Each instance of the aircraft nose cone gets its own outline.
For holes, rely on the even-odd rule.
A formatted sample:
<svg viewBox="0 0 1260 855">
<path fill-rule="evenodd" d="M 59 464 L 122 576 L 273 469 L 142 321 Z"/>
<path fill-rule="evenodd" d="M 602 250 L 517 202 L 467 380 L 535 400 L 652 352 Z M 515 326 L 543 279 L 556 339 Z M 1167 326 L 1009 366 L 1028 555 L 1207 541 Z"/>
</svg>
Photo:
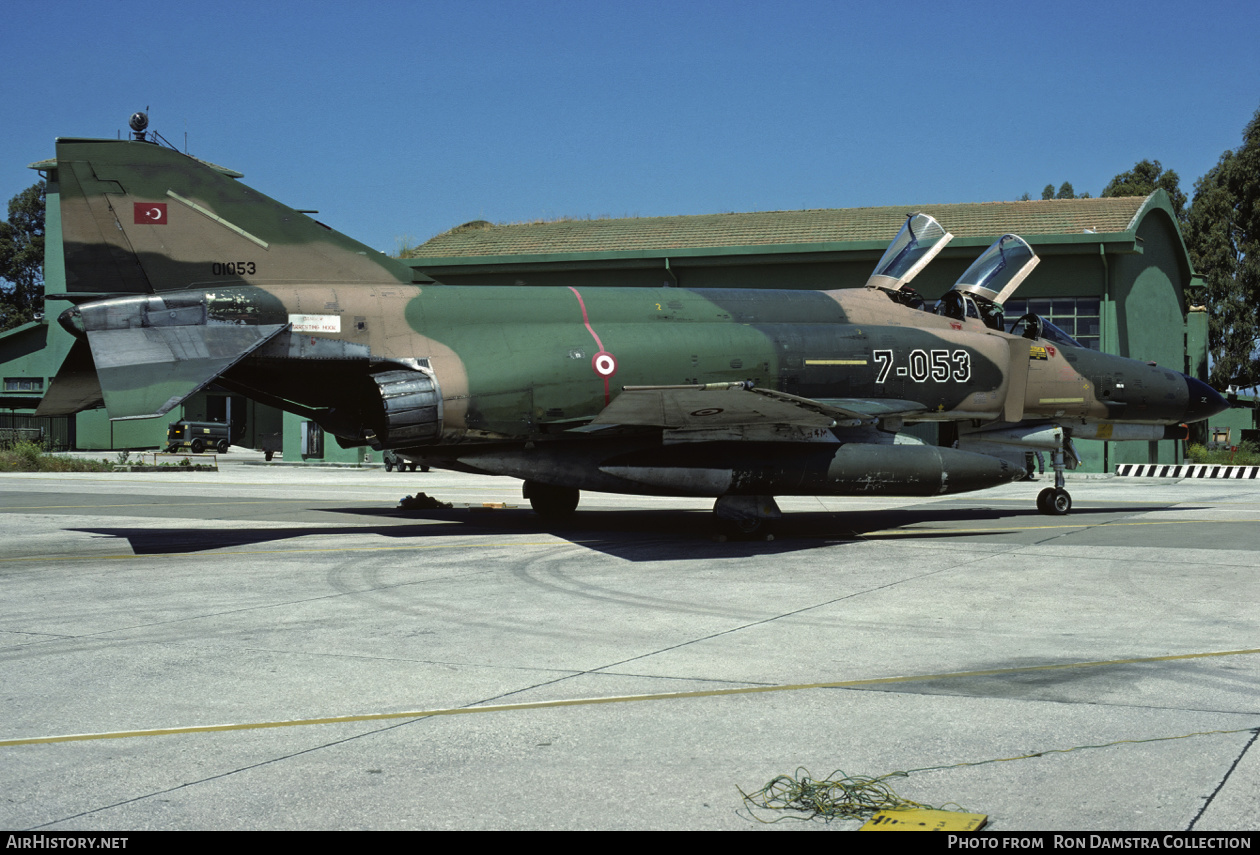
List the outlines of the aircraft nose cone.
<svg viewBox="0 0 1260 855">
<path fill-rule="evenodd" d="M 1229 408 L 1229 403 L 1215 390 L 1207 384 L 1192 377 L 1187 376 L 1188 396 L 1186 412 L 1184 421 L 1188 423 L 1206 419 Z"/>
</svg>

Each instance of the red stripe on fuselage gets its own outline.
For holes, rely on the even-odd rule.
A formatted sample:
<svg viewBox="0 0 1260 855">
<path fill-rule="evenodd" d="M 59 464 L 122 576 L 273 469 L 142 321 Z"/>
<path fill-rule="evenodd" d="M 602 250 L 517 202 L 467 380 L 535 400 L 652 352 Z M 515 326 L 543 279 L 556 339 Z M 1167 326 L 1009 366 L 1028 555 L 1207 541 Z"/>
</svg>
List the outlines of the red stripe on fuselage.
<svg viewBox="0 0 1260 855">
<path fill-rule="evenodd" d="M 590 322 L 583 298 L 576 288 L 568 286 L 570 290 L 574 293 L 579 303 L 585 327 L 592 336 L 600 352 L 605 350 L 598 335 L 594 330 Z M 606 406 L 610 401 L 610 388 L 607 376 L 598 375 L 603 379 L 604 385 Z"/>
</svg>

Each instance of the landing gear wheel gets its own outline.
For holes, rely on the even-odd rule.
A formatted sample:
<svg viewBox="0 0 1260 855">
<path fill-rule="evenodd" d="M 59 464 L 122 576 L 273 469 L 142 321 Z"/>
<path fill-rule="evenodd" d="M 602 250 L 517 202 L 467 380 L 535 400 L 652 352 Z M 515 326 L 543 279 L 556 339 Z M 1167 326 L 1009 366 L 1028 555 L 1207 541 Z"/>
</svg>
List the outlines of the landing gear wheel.
<svg viewBox="0 0 1260 855">
<path fill-rule="evenodd" d="M 717 524 L 718 541 L 733 540 L 773 540 L 774 536 L 771 532 L 771 520 L 763 518 L 727 519 L 718 518 Z"/>
<path fill-rule="evenodd" d="M 729 539 L 770 541 L 774 539 L 771 529 L 781 519 L 782 514 L 773 497 L 766 495 L 724 495 L 717 499 L 713 510 L 719 542 Z"/>
<path fill-rule="evenodd" d="M 385 456 L 384 461 L 384 467 L 386 472 L 392 472 L 394 468 L 394 462 L 393 458 L 389 456 Z"/>
<path fill-rule="evenodd" d="M 532 508 L 538 515 L 547 519 L 557 519 L 569 516 L 575 511 L 580 499 L 580 492 L 577 488 L 560 487 L 526 480 L 523 489 L 523 495 L 530 501 Z"/>
<path fill-rule="evenodd" d="M 1070 513 L 1072 502 L 1069 492 L 1061 488 L 1046 488 L 1038 495 L 1037 506 L 1040 512 L 1047 515 L 1061 516 Z"/>
</svg>

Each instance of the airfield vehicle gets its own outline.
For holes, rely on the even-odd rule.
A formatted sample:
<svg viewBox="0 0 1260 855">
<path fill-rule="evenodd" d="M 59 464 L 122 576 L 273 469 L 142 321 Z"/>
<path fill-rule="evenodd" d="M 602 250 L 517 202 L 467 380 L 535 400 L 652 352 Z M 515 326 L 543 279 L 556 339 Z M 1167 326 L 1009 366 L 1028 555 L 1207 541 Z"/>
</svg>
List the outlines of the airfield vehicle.
<svg viewBox="0 0 1260 855">
<path fill-rule="evenodd" d="M 394 451 L 388 449 L 383 452 L 383 461 L 385 470 L 390 473 L 396 469 L 400 472 L 410 471 L 415 472 L 418 468 L 422 472 L 430 472 L 430 467 L 427 463 L 401 455 Z"/>
<path fill-rule="evenodd" d="M 227 454 L 231 443 L 229 425 L 219 422 L 202 422 L 181 420 L 168 425 L 166 447 L 167 453 L 174 453 L 186 448 L 197 455 L 208 449 L 214 450 L 221 454 Z"/>
</svg>

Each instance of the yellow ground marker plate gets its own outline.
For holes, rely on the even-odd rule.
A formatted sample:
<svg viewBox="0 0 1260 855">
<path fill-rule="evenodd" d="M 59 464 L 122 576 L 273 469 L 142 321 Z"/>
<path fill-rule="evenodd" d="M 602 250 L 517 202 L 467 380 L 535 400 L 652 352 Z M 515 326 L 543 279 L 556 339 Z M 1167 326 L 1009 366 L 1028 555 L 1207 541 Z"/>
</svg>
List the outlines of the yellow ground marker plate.
<svg viewBox="0 0 1260 855">
<path fill-rule="evenodd" d="M 858 830 L 865 831 L 977 831 L 987 822 L 987 815 L 973 814 L 950 811 L 924 810 L 890 810 L 878 812 Z"/>
</svg>

